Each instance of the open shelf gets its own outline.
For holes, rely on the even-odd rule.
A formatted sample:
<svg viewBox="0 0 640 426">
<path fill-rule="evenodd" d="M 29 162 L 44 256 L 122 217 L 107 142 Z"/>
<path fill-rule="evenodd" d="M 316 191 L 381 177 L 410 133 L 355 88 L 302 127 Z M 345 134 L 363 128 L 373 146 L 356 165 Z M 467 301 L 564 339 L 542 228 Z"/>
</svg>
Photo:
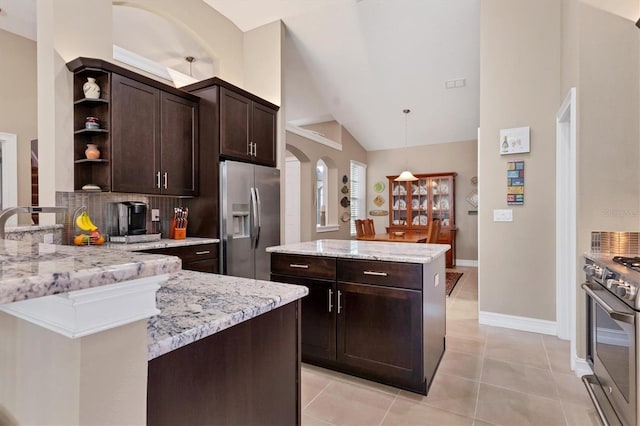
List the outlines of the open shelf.
<svg viewBox="0 0 640 426">
<path fill-rule="evenodd" d="M 107 104 L 110 102 L 106 99 L 100 98 L 97 99 L 93 98 L 84 98 L 74 101 L 74 105 L 87 104 Z"/>
<path fill-rule="evenodd" d="M 75 130 L 74 133 L 75 134 L 100 134 L 100 133 L 104 134 L 109 132 L 108 129 L 88 129 L 84 128 L 84 129 Z"/>
<path fill-rule="evenodd" d="M 108 163 L 109 161 L 105 159 L 81 159 L 73 161 L 75 164 L 86 163 Z"/>
</svg>

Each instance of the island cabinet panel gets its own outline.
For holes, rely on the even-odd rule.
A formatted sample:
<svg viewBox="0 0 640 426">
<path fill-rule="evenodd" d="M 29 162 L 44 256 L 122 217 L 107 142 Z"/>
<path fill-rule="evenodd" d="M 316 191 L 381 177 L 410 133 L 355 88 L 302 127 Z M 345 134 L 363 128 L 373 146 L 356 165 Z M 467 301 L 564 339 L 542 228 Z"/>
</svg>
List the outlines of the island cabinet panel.
<svg viewBox="0 0 640 426">
<path fill-rule="evenodd" d="M 300 371 L 298 311 L 300 304 L 296 301 L 163 355 L 150 361 L 148 365 L 147 425 L 297 425 L 301 424 L 300 399 Z"/>
<path fill-rule="evenodd" d="M 443 286 L 439 285 L 436 292 L 424 288 L 433 281 L 433 272 L 423 264 L 272 253 L 272 280 L 307 286 L 310 294 L 302 300 L 302 357 L 303 361 L 373 380 L 425 395 L 444 350 L 444 330 L 440 322 L 444 321 L 444 293 L 440 294 Z M 424 333 L 433 323 L 438 325 L 432 333 Z M 439 318 L 432 318 L 435 313 Z"/>
<path fill-rule="evenodd" d="M 420 291 L 383 287 L 374 285 L 356 284 L 338 281 L 338 310 L 337 360 L 342 364 L 389 383 L 395 383 L 407 388 L 419 390 L 424 389 L 424 376 L 422 366 L 421 327 L 421 310 L 422 296 Z"/>
</svg>

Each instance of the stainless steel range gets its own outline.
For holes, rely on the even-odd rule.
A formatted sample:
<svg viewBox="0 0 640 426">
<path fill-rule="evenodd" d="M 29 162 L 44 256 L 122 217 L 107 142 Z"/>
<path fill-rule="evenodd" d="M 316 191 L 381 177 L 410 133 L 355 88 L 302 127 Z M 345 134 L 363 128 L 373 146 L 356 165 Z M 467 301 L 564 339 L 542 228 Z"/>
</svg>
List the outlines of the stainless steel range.
<svg viewBox="0 0 640 426">
<path fill-rule="evenodd" d="M 640 331 L 640 298 L 637 293 L 640 286 L 640 256 L 616 256 L 609 254 L 592 254 L 585 256 L 585 266 L 586 282 L 582 286 L 587 295 L 587 360 L 595 374 L 582 377 L 603 425 L 637 425 L 640 418 L 639 414 L 638 375 L 640 371 L 639 353 Z"/>
</svg>

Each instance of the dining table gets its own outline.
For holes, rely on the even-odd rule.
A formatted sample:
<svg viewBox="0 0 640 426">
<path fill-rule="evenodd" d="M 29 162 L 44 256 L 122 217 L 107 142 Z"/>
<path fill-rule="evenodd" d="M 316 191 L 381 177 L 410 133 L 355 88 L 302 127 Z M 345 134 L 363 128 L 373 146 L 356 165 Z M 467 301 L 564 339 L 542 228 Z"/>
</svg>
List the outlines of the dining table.
<svg viewBox="0 0 640 426">
<path fill-rule="evenodd" d="M 427 239 L 427 232 L 407 231 L 397 232 L 382 233 L 373 235 L 358 237 L 358 240 L 374 241 L 395 242 L 420 243 L 425 243 Z"/>
</svg>

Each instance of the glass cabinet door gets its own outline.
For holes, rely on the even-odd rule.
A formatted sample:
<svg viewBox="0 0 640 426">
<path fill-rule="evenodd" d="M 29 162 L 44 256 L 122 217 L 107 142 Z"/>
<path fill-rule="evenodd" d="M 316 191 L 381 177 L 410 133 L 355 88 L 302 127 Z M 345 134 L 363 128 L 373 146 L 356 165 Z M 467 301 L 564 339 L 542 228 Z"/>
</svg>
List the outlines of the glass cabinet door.
<svg viewBox="0 0 640 426">
<path fill-rule="evenodd" d="M 426 226 L 428 223 L 428 178 L 421 178 L 414 182 L 410 182 L 411 188 L 411 212 L 412 210 L 411 223 L 412 226 Z"/>
<path fill-rule="evenodd" d="M 434 178 L 431 180 L 432 196 L 431 203 L 432 215 L 432 219 L 436 219 L 440 220 L 441 226 L 445 227 L 450 226 L 451 214 L 451 199 L 450 195 L 452 190 L 450 187 L 450 179 L 446 177 L 444 178 Z"/>
<path fill-rule="evenodd" d="M 408 198 L 407 189 L 405 182 L 397 182 L 393 181 L 391 189 L 391 203 L 392 225 L 406 225 L 408 220 L 407 202 Z"/>
</svg>

